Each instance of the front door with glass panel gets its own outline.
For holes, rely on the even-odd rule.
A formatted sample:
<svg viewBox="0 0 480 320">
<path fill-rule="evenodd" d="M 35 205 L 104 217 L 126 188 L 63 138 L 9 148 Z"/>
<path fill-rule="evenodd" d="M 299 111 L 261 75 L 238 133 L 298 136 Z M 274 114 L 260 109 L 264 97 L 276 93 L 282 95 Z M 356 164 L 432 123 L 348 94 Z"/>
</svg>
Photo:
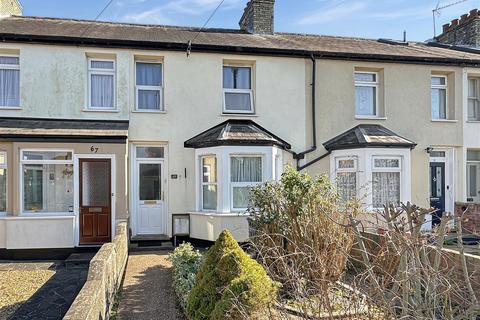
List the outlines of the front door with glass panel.
<svg viewBox="0 0 480 320">
<path fill-rule="evenodd" d="M 442 216 L 445 211 L 445 163 L 441 162 L 430 162 L 430 206 L 436 210 L 432 216 L 432 225 L 434 226 L 439 224 Z"/>
<path fill-rule="evenodd" d="M 112 195 L 111 190 L 111 159 L 79 159 L 79 177 L 80 213 L 80 244 L 101 244 L 111 241 L 111 199 Z"/>
<path fill-rule="evenodd" d="M 137 212 L 137 234 L 166 234 L 166 215 L 164 205 L 163 167 L 163 161 L 153 160 L 137 160 L 137 190 L 136 194 Z"/>
</svg>

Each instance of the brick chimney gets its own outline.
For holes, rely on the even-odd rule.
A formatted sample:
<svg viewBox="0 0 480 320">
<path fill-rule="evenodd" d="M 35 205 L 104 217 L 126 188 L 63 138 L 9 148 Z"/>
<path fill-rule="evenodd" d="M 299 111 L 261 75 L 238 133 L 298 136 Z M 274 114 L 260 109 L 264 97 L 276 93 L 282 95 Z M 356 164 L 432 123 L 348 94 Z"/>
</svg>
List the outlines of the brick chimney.
<svg viewBox="0 0 480 320">
<path fill-rule="evenodd" d="M 22 11 L 23 9 L 19 1 L 20 0 L 0 0 L 0 17 L 4 17 L 14 15 L 22 15 Z"/>
<path fill-rule="evenodd" d="M 247 4 L 243 14 L 239 22 L 240 28 L 241 30 L 246 31 L 253 34 L 274 34 L 274 6 L 275 0 L 250 0 Z"/>
<path fill-rule="evenodd" d="M 455 19 L 448 23 L 443 26 L 443 33 L 436 37 L 438 42 L 446 44 L 455 45 L 474 47 L 480 48 L 480 13 L 477 9 L 473 9 L 467 14 L 462 15 L 459 19 Z"/>
</svg>

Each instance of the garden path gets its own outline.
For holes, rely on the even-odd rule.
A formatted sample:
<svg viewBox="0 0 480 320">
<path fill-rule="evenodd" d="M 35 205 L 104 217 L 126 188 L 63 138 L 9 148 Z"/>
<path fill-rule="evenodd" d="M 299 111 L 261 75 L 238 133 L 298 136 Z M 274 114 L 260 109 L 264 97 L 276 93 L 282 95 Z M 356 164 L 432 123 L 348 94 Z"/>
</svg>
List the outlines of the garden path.
<svg viewBox="0 0 480 320">
<path fill-rule="evenodd" d="M 167 259 L 168 255 L 168 251 L 141 251 L 139 252 L 130 252 L 124 280 L 118 302 L 118 306 L 115 317 L 122 320 L 134 319 L 151 320 L 156 319 L 175 320 L 184 318 L 177 303 L 177 299 L 172 284 L 171 264 Z"/>
</svg>

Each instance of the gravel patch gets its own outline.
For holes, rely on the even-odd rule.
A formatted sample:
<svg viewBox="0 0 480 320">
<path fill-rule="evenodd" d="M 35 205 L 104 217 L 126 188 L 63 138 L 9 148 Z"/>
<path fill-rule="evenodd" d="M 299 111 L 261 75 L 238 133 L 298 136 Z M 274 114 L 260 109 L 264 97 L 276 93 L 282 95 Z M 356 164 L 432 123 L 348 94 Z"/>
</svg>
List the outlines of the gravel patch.
<svg viewBox="0 0 480 320">
<path fill-rule="evenodd" d="M 55 270 L 12 270 L 8 271 L 0 271 L 0 319 L 6 319 L 10 316 L 41 287 L 55 274 Z"/>
</svg>

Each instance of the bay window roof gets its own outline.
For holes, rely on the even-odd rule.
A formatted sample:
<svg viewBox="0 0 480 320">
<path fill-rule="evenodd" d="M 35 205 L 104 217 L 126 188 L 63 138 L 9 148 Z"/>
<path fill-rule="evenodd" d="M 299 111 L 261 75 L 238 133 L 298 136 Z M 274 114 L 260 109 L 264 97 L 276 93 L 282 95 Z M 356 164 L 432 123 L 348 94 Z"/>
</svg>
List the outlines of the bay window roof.
<svg viewBox="0 0 480 320">
<path fill-rule="evenodd" d="M 187 148 L 200 148 L 220 146 L 277 146 L 284 149 L 290 149 L 291 145 L 282 139 L 267 130 L 251 120 L 239 119 L 230 119 L 211 128 L 184 142 L 184 146 Z"/>
<path fill-rule="evenodd" d="M 361 124 L 331 139 L 323 144 L 326 150 L 330 151 L 335 150 L 372 147 L 377 148 L 408 148 L 413 149 L 416 145 L 416 143 L 403 137 L 380 125 L 370 124 Z"/>
</svg>

